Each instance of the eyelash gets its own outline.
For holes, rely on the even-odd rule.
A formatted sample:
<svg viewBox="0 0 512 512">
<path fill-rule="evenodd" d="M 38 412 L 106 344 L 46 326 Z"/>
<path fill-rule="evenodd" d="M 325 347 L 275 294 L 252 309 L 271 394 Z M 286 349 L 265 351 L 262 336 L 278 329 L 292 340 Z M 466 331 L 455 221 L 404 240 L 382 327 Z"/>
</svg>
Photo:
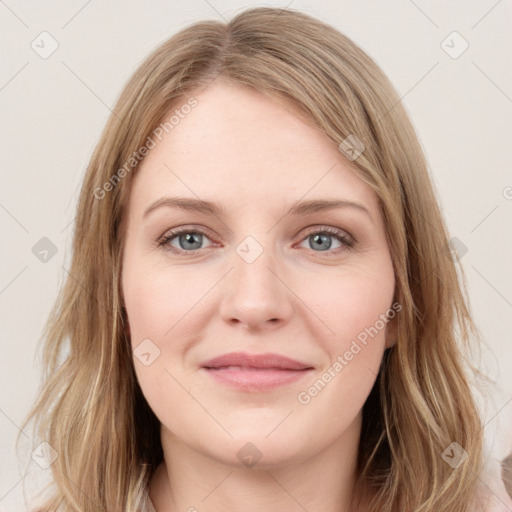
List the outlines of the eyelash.
<svg viewBox="0 0 512 512">
<path fill-rule="evenodd" d="M 337 254 L 346 250 L 353 250 L 356 245 L 356 240 L 344 233 L 339 229 L 327 226 L 323 226 L 325 227 L 312 229 L 313 230 L 307 232 L 301 240 L 301 242 L 311 236 L 317 234 L 326 234 L 331 235 L 343 244 L 345 247 L 340 247 L 333 250 L 329 249 L 325 251 L 314 251 L 312 252 Z M 187 251 L 175 248 L 168 245 L 170 241 L 182 234 L 200 234 L 209 238 L 208 233 L 204 230 L 198 227 L 190 228 L 185 227 L 183 228 L 177 228 L 169 231 L 162 237 L 158 241 L 158 246 L 177 254 L 197 255 L 202 249 Z"/>
</svg>

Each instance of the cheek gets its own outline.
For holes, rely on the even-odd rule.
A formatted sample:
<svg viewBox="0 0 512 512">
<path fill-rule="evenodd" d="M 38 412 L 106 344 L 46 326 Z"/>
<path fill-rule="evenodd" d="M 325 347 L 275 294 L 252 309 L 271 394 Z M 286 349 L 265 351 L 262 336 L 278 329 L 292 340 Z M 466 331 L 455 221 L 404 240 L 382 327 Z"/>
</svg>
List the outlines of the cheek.
<svg viewBox="0 0 512 512">
<path fill-rule="evenodd" d="M 135 372 L 143 393 L 151 408 L 162 423 L 172 425 L 175 417 L 174 410 L 183 406 L 183 390 L 173 376 L 181 382 L 184 377 L 175 371 L 174 366 L 180 367 L 183 352 L 186 348 L 186 339 L 179 336 L 184 320 L 191 320 L 187 313 L 194 302 L 193 298 L 198 292 L 198 278 L 191 274 L 162 268 L 162 264 L 154 264 L 132 255 L 125 260 L 122 279 L 124 299 L 128 317 Z M 171 336 L 174 343 L 165 343 Z"/>
<path fill-rule="evenodd" d="M 384 269 L 378 273 L 374 272 L 356 271 L 352 269 L 343 270 L 336 276 L 329 276 L 317 277 L 301 287 L 301 296 L 307 297 L 307 304 L 324 323 L 326 328 L 321 330 L 327 335 L 321 337 L 326 340 L 333 340 L 329 343 L 342 349 L 345 343 L 361 334 L 360 338 L 364 338 L 364 333 L 376 326 L 378 331 L 385 331 L 385 323 L 381 320 L 391 308 L 394 292 L 394 275 L 391 268 Z"/>
<path fill-rule="evenodd" d="M 320 377 L 331 392 L 322 393 L 327 407 L 328 401 L 339 402 L 347 406 L 352 403 L 355 408 L 359 408 L 369 392 L 378 373 L 385 348 L 388 320 L 396 315 L 392 308 L 395 281 L 391 261 L 388 266 L 382 265 L 377 270 L 359 269 L 344 269 L 335 278 L 328 276 L 309 281 L 310 285 L 302 285 L 301 296 L 308 297 L 308 305 L 323 322 L 320 326 L 323 334 L 315 337 L 327 355 Z M 317 389 L 323 389 L 321 382 Z"/>
<path fill-rule="evenodd" d="M 322 330 L 325 334 L 315 338 L 327 356 L 324 364 L 310 382 L 306 382 L 297 396 L 297 400 L 306 415 L 310 414 L 314 417 L 329 411 L 330 425 L 316 426 L 323 436 L 330 436 L 347 428 L 362 408 L 374 384 L 379 371 L 385 347 L 387 319 L 395 315 L 391 309 L 394 289 L 393 274 L 378 278 L 369 274 L 348 273 L 339 280 L 339 285 L 332 281 L 316 282 L 317 286 L 311 288 L 310 295 L 312 307 L 334 334 L 327 329 Z"/>
<path fill-rule="evenodd" d="M 160 339 L 170 332 L 187 314 L 191 308 L 205 292 L 205 283 L 199 272 L 180 272 L 179 268 L 173 271 L 163 268 L 159 265 L 150 266 L 138 265 L 127 265 L 123 277 L 123 290 L 133 344 L 147 337 L 151 338 Z"/>
</svg>

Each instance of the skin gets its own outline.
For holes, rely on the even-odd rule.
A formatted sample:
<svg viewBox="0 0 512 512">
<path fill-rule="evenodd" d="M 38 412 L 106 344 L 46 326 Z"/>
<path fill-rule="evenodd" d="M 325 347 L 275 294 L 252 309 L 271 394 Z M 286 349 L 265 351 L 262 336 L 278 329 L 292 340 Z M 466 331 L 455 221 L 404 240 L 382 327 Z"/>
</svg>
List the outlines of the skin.
<svg viewBox="0 0 512 512">
<path fill-rule="evenodd" d="M 393 267 L 377 198 L 372 189 L 355 175 L 341 153 L 320 131 L 300 119 L 292 103 L 270 99 L 251 89 L 219 80 L 193 95 L 199 104 L 146 156 L 136 173 L 127 210 L 122 276 L 122 287 L 133 350 L 147 338 L 160 350 L 160 355 L 148 366 L 134 356 L 136 374 L 149 405 L 160 420 L 164 460 L 150 482 L 150 497 L 158 512 L 191 511 L 348 511 L 354 480 L 363 405 L 375 381 L 384 350 L 395 342 L 394 321 L 388 322 L 308 404 L 299 403 L 298 394 L 307 389 L 350 348 L 352 341 L 392 306 L 395 283 Z M 254 353 L 275 352 L 309 363 L 314 369 L 308 378 L 266 392 L 247 392 L 226 387 L 198 368 L 204 360 L 233 351 Z M 222 217 L 161 206 L 143 218 L 146 208 L 162 197 L 170 195 L 212 201 L 225 208 Z M 369 212 L 347 207 L 321 211 L 303 216 L 285 215 L 293 202 L 315 199 L 344 199 L 361 203 Z M 196 254 L 189 254 L 195 246 L 177 235 L 163 247 L 157 241 L 173 227 L 206 228 Z M 351 249 L 331 234 L 321 248 L 331 243 L 329 250 L 318 249 L 313 236 L 326 227 L 337 228 L 357 241 Z M 235 250 L 248 235 L 259 243 L 264 251 L 250 264 Z M 256 464 L 248 468 L 236 454 L 250 441 L 262 456 Z"/>
</svg>

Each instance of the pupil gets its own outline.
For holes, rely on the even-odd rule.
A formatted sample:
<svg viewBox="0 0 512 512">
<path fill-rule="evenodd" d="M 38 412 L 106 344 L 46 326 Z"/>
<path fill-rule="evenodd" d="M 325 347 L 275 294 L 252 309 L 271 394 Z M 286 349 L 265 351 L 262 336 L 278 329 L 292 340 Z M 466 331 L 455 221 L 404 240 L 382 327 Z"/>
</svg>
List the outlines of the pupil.
<svg viewBox="0 0 512 512">
<path fill-rule="evenodd" d="M 318 235 L 314 235 L 314 242 L 317 247 L 317 248 L 321 248 L 322 243 L 324 243 L 328 246 L 322 249 L 323 250 L 327 250 L 330 248 L 331 244 L 330 236 L 329 235 L 321 234 L 316 234 Z"/>
<path fill-rule="evenodd" d="M 202 236 L 199 234 L 193 234 L 187 233 L 189 234 L 182 235 L 182 239 L 184 238 L 186 242 L 193 245 L 194 243 L 197 244 L 197 247 L 191 247 L 194 249 L 200 248 L 201 243 L 195 238 Z"/>
</svg>

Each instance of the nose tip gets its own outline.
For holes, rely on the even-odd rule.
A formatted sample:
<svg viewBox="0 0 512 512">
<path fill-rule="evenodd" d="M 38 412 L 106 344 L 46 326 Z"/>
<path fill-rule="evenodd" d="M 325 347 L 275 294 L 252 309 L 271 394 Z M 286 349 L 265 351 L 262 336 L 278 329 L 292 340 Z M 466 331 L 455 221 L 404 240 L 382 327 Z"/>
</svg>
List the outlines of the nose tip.
<svg viewBox="0 0 512 512">
<path fill-rule="evenodd" d="M 276 327 L 281 323 L 285 323 L 291 317 L 293 310 L 291 294 L 278 278 L 269 265 L 270 254 L 263 251 L 263 247 L 252 237 L 246 237 L 245 243 L 239 244 L 234 264 L 234 271 L 227 278 L 224 286 L 221 312 L 223 319 L 233 325 L 243 324 L 252 330 L 261 327 Z M 241 256 L 238 249 L 242 251 Z"/>
</svg>

